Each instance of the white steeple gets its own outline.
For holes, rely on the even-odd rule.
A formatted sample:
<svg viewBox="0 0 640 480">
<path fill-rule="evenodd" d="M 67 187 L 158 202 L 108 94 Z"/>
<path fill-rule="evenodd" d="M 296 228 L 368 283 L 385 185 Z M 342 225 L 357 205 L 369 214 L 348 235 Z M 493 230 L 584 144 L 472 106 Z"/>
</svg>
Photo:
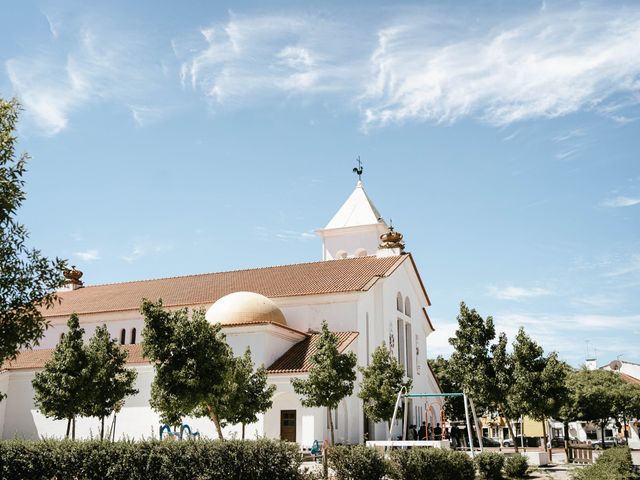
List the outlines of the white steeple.
<svg viewBox="0 0 640 480">
<path fill-rule="evenodd" d="M 356 188 L 325 227 L 315 232 L 323 238 L 323 260 L 329 260 L 359 256 L 376 255 L 380 241 L 380 236 L 388 230 L 388 226 L 364 190 L 362 182 L 358 181 Z"/>
</svg>

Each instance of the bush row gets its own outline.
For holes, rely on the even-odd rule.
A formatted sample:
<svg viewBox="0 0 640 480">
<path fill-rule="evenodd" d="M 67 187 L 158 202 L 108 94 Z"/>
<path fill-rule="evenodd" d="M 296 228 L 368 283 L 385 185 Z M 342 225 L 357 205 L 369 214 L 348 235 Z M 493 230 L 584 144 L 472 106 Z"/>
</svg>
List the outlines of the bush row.
<svg viewBox="0 0 640 480">
<path fill-rule="evenodd" d="M 393 450 L 388 461 L 380 451 L 364 446 L 353 447 L 334 447 L 329 452 L 329 464 L 334 471 L 338 480 L 381 480 L 386 477 L 396 480 L 413 480 L 423 478 L 434 480 L 473 480 L 476 476 L 476 468 L 481 479 L 488 480 L 498 480 L 503 478 L 503 469 L 507 476 L 518 479 L 526 476 L 528 465 L 526 457 L 517 455 L 505 459 L 503 455 L 496 453 L 483 453 L 476 456 L 474 463 L 466 453 L 446 450 L 417 448 L 404 450 Z"/>
<path fill-rule="evenodd" d="M 300 455 L 297 445 L 268 440 L 248 441 L 212 441 L 206 440 L 175 442 L 148 441 L 144 442 L 116 442 L 82 441 L 78 442 L 51 440 L 33 442 L 14 440 L 0 442 L 0 479 L 40 480 L 61 480 L 65 479 L 90 480 L 165 480 L 169 478 L 189 478 L 201 480 L 214 479 L 249 479 L 290 480 L 299 478 Z"/>
<path fill-rule="evenodd" d="M 633 464 L 630 451 L 628 447 L 616 447 L 604 451 L 598 458 L 594 464 L 584 468 L 575 472 L 574 477 L 575 480 L 626 480 L 635 478 L 632 473 Z"/>
</svg>

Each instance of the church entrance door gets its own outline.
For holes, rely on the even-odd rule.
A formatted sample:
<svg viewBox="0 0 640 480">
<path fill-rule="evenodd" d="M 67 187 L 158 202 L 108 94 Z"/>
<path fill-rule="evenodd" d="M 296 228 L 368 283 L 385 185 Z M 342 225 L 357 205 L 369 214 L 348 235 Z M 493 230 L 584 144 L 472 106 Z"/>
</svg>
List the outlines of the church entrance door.
<svg viewBox="0 0 640 480">
<path fill-rule="evenodd" d="M 296 410 L 281 410 L 280 421 L 280 439 L 285 441 L 296 442 Z"/>
</svg>

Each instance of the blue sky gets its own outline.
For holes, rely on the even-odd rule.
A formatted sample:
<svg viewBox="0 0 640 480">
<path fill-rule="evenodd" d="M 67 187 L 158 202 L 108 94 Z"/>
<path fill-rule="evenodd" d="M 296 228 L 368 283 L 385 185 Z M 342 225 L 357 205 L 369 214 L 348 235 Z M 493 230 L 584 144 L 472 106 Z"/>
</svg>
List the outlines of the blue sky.
<svg viewBox="0 0 640 480">
<path fill-rule="evenodd" d="M 640 5 L 635 2 L 506 2 L 443 3 L 349 2 L 187 2 L 17 2 L 5 10 L 0 41 L 0 96 L 21 98 L 24 110 L 20 126 L 20 148 L 31 153 L 26 202 L 19 216 L 31 231 L 32 243 L 49 255 L 69 258 L 92 284 L 317 260 L 322 251 L 313 229 L 323 227 L 354 188 L 353 161 L 359 154 L 365 163 L 364 186 L 384 216 L 393 219 L 415 257 L 432 299 L 431 316 L 438 331 L 430 339 L 430 355 L 449 352 L 446 339 L 452 334 L 460 300 L 489 315 L 512 337 L 521 324 L 541 343 L 575 365 L 596 353 L 601 364 L 620 357 L 640 363 Z"/>
</svg>

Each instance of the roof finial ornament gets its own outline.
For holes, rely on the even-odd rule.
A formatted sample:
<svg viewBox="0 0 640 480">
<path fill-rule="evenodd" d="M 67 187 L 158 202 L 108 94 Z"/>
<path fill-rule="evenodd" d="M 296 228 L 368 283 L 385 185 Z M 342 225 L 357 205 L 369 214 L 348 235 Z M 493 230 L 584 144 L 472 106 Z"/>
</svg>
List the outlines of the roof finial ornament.
<svg viewBox="0 0 640 480">
<path fill-rule="evenodd" d="M 358 181 L 360 184 L 361 180 L 361 177 L 363 173 L 363 166 L 359 155 L 356 160 L 357 160 L 358 166 L 353 168 L 353 172 L 357 174 L 358 176 Z"/>
</svg>

